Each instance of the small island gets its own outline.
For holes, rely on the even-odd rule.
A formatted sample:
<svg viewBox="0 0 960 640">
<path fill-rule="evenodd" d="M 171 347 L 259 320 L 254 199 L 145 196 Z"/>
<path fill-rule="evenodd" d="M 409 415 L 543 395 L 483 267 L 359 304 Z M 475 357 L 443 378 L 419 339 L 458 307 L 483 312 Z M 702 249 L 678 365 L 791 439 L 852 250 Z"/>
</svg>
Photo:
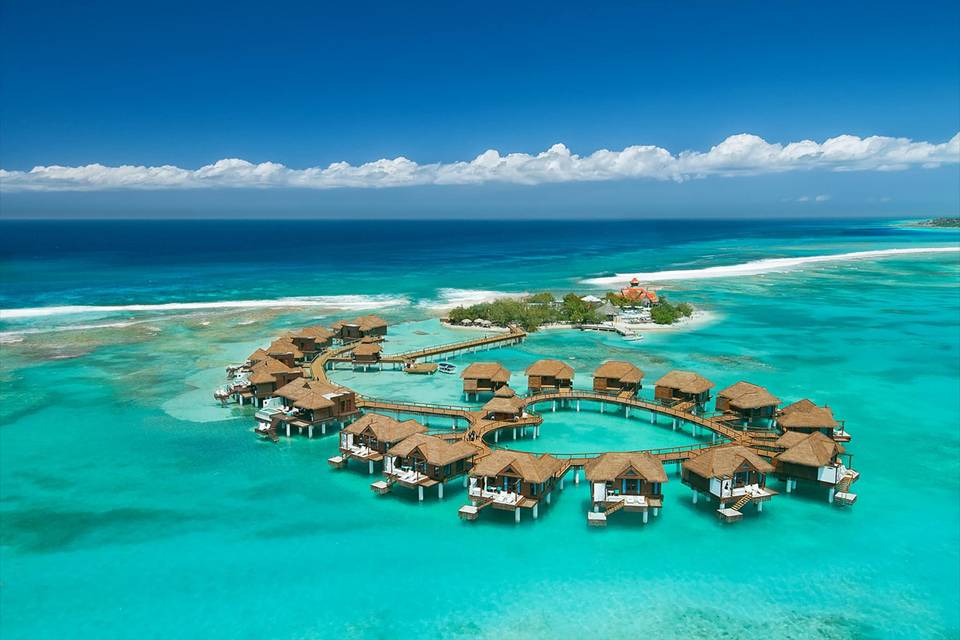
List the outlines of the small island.
<svg viewBox="0 0 960 640">
<path fill-rule="evenodd" d="M 960 217 L 940 217 L 916 222 L 911 225 L 912 226 L 930 228 L 960 228 Z"/>
<path fill-rule="evenodd" d="M 642 287 L 635 277 L 629 285 L 618 292 L 609 292 L 602 298 L 592 295 L 581 296 L 572 292 L 558 299 L 552 292 L 543 292 L 520 298 L 507 298 L 452 309 L 444 320 L 447 324 L 463 326 L 500 327 L 516 325 L 529 332 L 550 326 L 568 326 L 580 328 L 618 330 L 622 333 L 629 332 L 617 329 L 618 326 L 640 325 L 645 324 L 670 325 L 692 316 L 694 312 L 693 306 L 685 302 L 675 304 L 651 290 Z"/>
</svg>

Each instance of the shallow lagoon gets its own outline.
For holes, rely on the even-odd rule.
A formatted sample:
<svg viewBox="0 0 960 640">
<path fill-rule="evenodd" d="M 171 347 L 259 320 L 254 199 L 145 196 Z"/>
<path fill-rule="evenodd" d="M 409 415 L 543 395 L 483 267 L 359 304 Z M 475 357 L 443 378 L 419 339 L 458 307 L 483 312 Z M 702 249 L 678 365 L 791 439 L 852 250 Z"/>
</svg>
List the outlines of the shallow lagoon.
<svg viewBox="0 0 960 640">
<path fill-rule="evenodd" d="M 563 355 L 575 366 L 578 386 L 589 386 L 589 373 L 603 358 L 631 358 L 647 372 L 647 385 L 673 366 L 691 367 L 724 386 L 743 378 L 768 386 L 787 402 L 808 396 L 831 405 L 852 431 L 860 501 L 850 510 L 830 506 L 817 490 L 775 498 L 759 517 L 751 513 L 735 526 L 720 526 L 707 503 L 694 506 L 671 470 L 662 516 L 643 527 L 636 518 L 615 518 L 604 531 L 586 527 L 587 488 L 570 483 L 536 522 L 486 516 L 471 525 L 457 520 L 462 490 L 418 504 L 408 494 L 375 498 L 362 468 L 334 473 L 324 461 L 336 449 L 336 438 L 283 440 L 276 446 L 253 436 L 249 409 L 217 407 L 207 386 L 232 362 L 286 328 L 356 313 L 242 311 L 202 314 L 113 330 L 47 333 L 4 346 L 0 368 L 4 390 L 0 432 L 0 603 L 4 638 L 332 637 L 359 638 L 415 633 L 446 637 L 632 637 L 641 633 L 659 637 L 956 637 L 960 522 L 960 267 L 954 257 L 919 256 L 728 280 L 674 284 L 675 295 L 711 308 L 720 320 L 691 332 L 650 334 L 640 343 L 626 343 L 613 336 L 562 331 L 536 333 L 521 347 L 471 355 L 454 361 L 498 359 L 514 372 L 514 384 L 523 391 L 522 369 L 537 358 Z M 652 437 L 685 437 L 635 418 L 628 423 L 594 413 L 557 412 L 548 416 L 540 439 L 505 444 L 546 450 L 635 435 L 637 446 L 654 446 Z M 334 378 L 367 394 L 445 403 L 460 402 L 460 377 L 338 371 Z M 431 329 L 422 307 L 386 310 L 392 321 L 419 320 L 391 328 L 390 348 Z M 682 251 L 761 255 L 764 248 L 738 239 Z M 503 271 L 519 290 L 541 284 Z M 631 593 L 638 616 L 623 615 L 623 593 Z M 825 246 L 851 245 L 846 238 L 815 240 Z"/>
</svg>

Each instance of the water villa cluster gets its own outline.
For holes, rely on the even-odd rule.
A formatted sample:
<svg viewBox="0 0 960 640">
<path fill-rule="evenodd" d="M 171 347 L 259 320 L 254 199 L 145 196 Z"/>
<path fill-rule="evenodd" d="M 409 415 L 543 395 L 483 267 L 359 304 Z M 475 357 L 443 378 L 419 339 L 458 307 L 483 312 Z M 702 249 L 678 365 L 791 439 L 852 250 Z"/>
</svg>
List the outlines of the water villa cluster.
<svg viewBox="0 0 960 640">
<path fill-rule="evenodd" d="M 629 361 L 606 361 L 594 371 L 590 390 L 574 388 L 575 369 L 561 359 L 541 359 L 525 369 L 527 393 L 521 396 L 510 386 L 511 372 L 498 362 L 474 362 L 461 371 L 463 398 L 484 403 L 481 408 L 368 398 L 329 380 L 326 371 L 341 366 L 380 371 L 385 363 L 409 372 L 434 364 L 430 360 L 521 343 L 527 334 L 515 325 L 503 333 L 391 355 L 381 350 L 388 323 L 375 316 L 365 316 L 326 327 L 313 326 L 281 336 L 266 348 L 256 350 L 243 364 L 227 367 L 228 383 L 215 391 L 215 399 L 255 405 L 256 433 L 273 440 L 301 434 L 311 438 L 335 430 L 339 433 L 339 453 L 327 462 L 339 470 L 359 461 L 370 474 L 383 474 L 370 487 L 379 496 L 401 487 L 414 491 L 421 502 L 433 487 L 442 500 L 445 486 L 464 486 L 469 502 L 458 509 L 461 520 L 475 520 L 487 508 L 512 512 L 517 523 L 525 510 L 535 519 L 564 487 L 568 476 L 579 486 L 582 474 L 589 487 L 588 525 L 605 526 L 609 517 L 619 511 L 640 513 L 644 524 L 664 507 L 663 485 L 669 481 L 666 465 L 673 464 L 682 484 L 689 488 L 694 505 L 702 498 L 717 502 L 716 517 L 725 522 L 740 521 L 751 504 L 758 514 L 778 492 L 767 484 L 774 477 L 788 494 L 802 484 L 823 489 L 830 504 L 852 505 L 858 497 L 849 488 L 859 478 L 844 447 L 851 436 L 829 408 L 805 399 L 787 405 L 765 388 L 742 380 L 711 395 L 716 384 L 693 371 L 671 370 L 653 383 L 652 401 L 641 398 L 645 373 Z M 694 437 L 709 438 L 709 442 L 660 449 L 595 453 L 531 453 L 506 449 L 499 441 L 539 437 L 544 411 L 581 410 L 583 404 L 599 406 L 599 410 L 648 415 L 652 424 L 668 422 L 673 430 L 689 429 Z"/>
</svg>

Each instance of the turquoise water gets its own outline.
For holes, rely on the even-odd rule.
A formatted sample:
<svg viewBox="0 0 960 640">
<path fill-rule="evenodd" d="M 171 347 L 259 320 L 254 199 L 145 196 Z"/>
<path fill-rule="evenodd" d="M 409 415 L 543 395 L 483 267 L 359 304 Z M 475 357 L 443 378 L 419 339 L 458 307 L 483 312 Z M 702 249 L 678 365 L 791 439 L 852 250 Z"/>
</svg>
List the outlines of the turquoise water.
<svg viewBox="0 0 960 640">
<path fill-rule="evenodd" d="M 604 358 L 628 358 L 645 370 L 648 383 L 673 367 L 692 367 L 723 386 L 743 378 L 767 386 L 786 402 L 806 397 L 829 404 L 851 431 L 859 501 L 852 509 L 832 507 L 820 490 L 778 496 L 763 510 L 730 527 L 718 524 L 709 504 L 695 504 L 671 471 L 662 514 L 644 527 L 632 514 L 617 514 L 602 531 L 586 527 L 587 487 L 570 483 L 536 522 L 486 512 L 475 524 L 457 520 L 462 488 L 419 504 L 408 494 L 375 498 L 361 469 L 333 472 L 326 464 L 337 438 L 264 443 L 252 435 L 249 409 L 217 407 L 210 390 L 223 379 L 223 368 L 288 327 L 357 314 L 326 305 L 300 309 L 126 310 L 2 319 L 0 375 L 0 629 L 4 638 L 372 638 L 411 634 L 445 637 L 694 637 L 955 638 L 960 632 L 960 266 L 956 252 L 815 265 L 782 273 L 664 283 L 661 288 L 710 312 L 713 319 L 691 330 L 647 334 L 641 343 L 593 333 L 544 330 L 519 346 L 455 359 L 456 365 L 496 358 L 514 372 L 513 386 L 524 389 L 522 369 L 541 356 L 565 357 L 575 368 L 578 386 L 589 386 L 589 372 Z M 452 289 L 517 291 L 575 287 L 580 279 L 615 272 L 698 268 L 757 259 L 898 247 L 957 246 L 958 234 L 919 232 L 862 223 L 784 223 L 754 234 L 720 226 L 702 232 L 631 227 L 633 234 L 657 239 L 642 250 L 619 242 L 616 228 L 584 247 L 590 224 L 557 246 L 524 245 L 503 227 L 497 255 L 473 256 L 474 271 L 458 263 L 396 262 L 385 274 L 362 262 L 348 284 L 325 285 L 324 271 L 308 258 L 266 270 L 266 281 L 299 272 L 301 285 L 272 290 L 226 260 L 170 251 L 162 260 L 75 249 L 4 249 L 3 309 L 25 309 L 55 304 L 138 304 L 153 300 L 189 302 L 359 293 L 405 299 L 381 312 L 392 321 L 387 352 L 476 335 L 443 327 L 434 319 Z M 692 436 L 636 418 L 626 420 L 585 410 L 546 412 L 540 439 L 503 443 L 526 450 L 581 451 L 687 444 Z M 461 403 L 459 376 L 337 371 L 334 378 L 366 394 L 427 402 Z M 452 234 L 445 254 L 467 255 L 470 248 Z M 384 229 L 387 238 L 410 231 Z"/>
</svg>

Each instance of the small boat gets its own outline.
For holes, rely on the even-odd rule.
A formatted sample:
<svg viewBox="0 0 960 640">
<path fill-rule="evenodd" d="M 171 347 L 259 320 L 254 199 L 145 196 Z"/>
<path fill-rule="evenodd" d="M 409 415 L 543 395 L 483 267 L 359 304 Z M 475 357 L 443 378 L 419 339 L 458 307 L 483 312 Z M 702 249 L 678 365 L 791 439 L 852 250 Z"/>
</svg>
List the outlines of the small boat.
<svg viewBox="0 0 960 640">
<path fill-rule="evenodd" d="M 441 373 L 452 374 L 456 372 L 457 368 L 454 364 L 446 362 L 438 363 L 438 368 Z"/>
</svg>

